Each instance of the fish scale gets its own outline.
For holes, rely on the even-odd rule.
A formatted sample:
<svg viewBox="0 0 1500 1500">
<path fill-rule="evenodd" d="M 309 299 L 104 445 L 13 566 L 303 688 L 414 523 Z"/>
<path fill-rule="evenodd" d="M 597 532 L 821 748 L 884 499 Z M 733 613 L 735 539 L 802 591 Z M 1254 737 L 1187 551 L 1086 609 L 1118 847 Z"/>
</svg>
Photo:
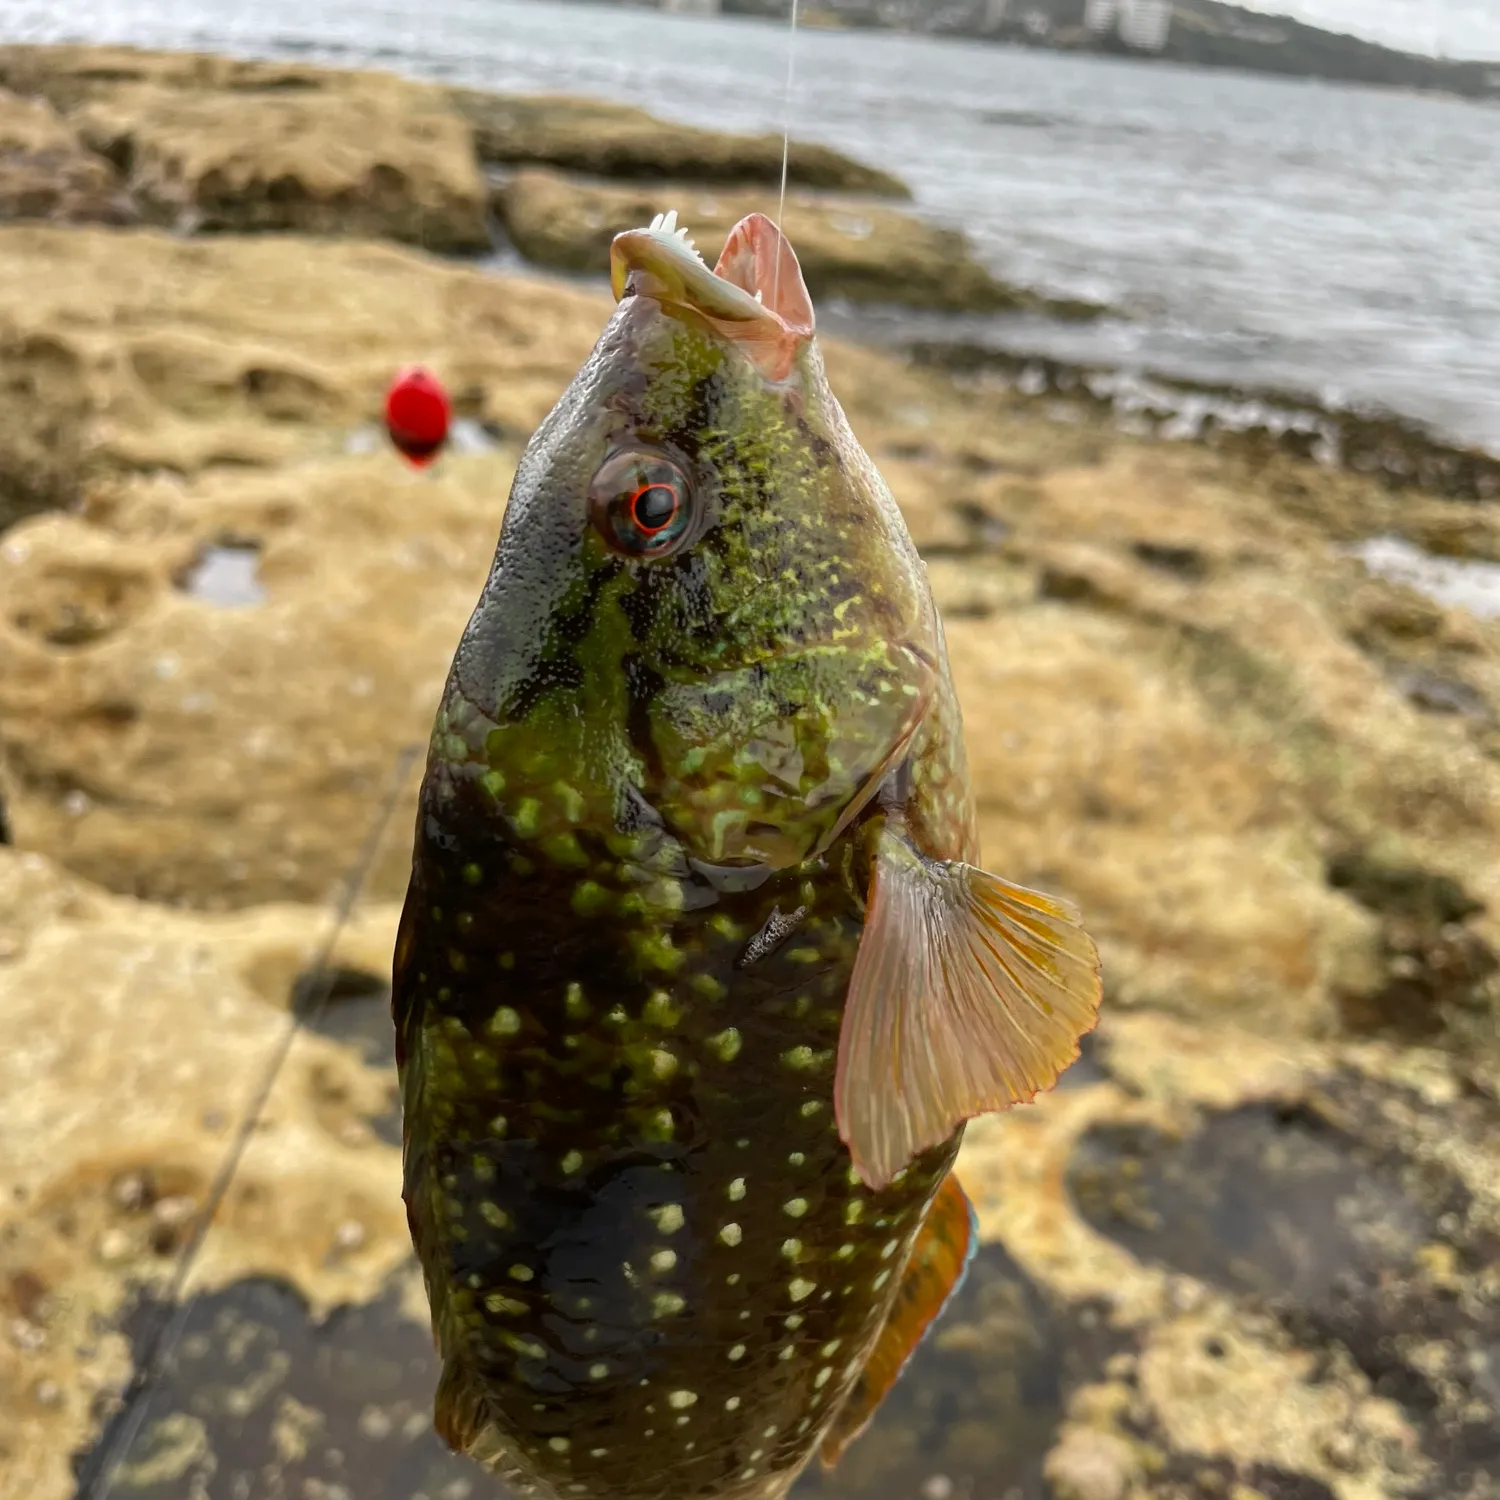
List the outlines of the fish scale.
<svg viewBox="0 0 1500 1500">
<path fill-rule="evenodd" d="M 445 1438 L 523 1493 L 553 1500 L 779 1500 L 816 1451 L 831 1462 L 860 1431 L 957 1285 L 975 1242 L 971 1209 L 950 1173 L 967 1118 L 1028 1098 L 1057 1079 L 1098 1010 L 1098 957 L 1067 905 L 980 871 L 958 706 L 926 574 L 894 502 L 826 384 L 801 271 L 780 233 L 760 215 L 743 221 L 710 272 L 670 216 L 615 240 L 617 313 L 519 463 L 492 570 L 455 657 L 434 728 L 395 963 L 393 1003 L 403 1100 L 405 1199 L 443 1361 L 435 1418 Z"/>
<path fill-rule="evenodd" d="M 723 896 L 704 880 L 680 882 L 682 913 L 670 924 L 676 972 L 622 985 L 618 964 L 653 916 L 599 918 L 581 936 L 564 920 L 580 881 L 552 868 L 533 840 L 473 836 L 492 826 L 476 779 L 424 803 L 426 837 L 448 857 L 420 864 L 427 918 L 401 960 L 443 1020 L 421 1034 L 427 1095 L 445 1101 L 441 1150 L 408 1153 L 408 1188 L 419 1201 L 417 1237 L 431 1285 L 436 1257 L 449 1290 L 434 1299 L 443 1346 L 471 1351 L 498 1428 L 524 1437 L 507 1476 L 525 1494 L 535 1486 L 527 1459 L 556 1469 L 562 1494 L 707 1495 L 800 1468 L 810 1429 L 824 1425 L 856 1378 L 936 1185 L 952 1165 L 957 1139 L 925 1155 L 890 1188 L 874 1194 L 855 1181 L 832 1118 L 833 1055 L 862 918 L 857 890 L 829 874 L 830 862 L 783 872 L 754 892 Z M 623 1433 L 651 1440 L 665 1479 L 657 1489 Z M 776 943 L 747 966 L 746 949 L 769 928 Z M 611 862 L 608 850 L 585 841 L 591 870 Z M 490 879 L 519 859 L 535 865 L 529 874 Z"/>
</svg>

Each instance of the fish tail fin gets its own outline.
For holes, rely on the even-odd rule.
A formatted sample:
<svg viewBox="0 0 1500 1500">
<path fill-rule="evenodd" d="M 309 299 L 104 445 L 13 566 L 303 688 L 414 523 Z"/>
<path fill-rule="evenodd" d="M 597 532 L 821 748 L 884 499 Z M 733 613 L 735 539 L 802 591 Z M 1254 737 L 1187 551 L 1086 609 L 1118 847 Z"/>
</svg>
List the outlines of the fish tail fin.
<svg viewBox="0 0 1500 1500">
<path fill-rule="evenodd" d="M 1070 903 L 1001 880 L 968 864 L 928 860 L 910 845 L 899 828 L 888 825 L 880 835 L 866 922 L 849 987 L 835 1079 L 835 1102 L 840 1132 L 865 1183 L 882 1188 L 918 1153 L 942 1142 L 965 1120 L 1025 1102 L 1052 1085 L 1079 1052 L 1079 1038 L 1095 1026 L 1102 992 L 1098 952 Z"/>
</svg>

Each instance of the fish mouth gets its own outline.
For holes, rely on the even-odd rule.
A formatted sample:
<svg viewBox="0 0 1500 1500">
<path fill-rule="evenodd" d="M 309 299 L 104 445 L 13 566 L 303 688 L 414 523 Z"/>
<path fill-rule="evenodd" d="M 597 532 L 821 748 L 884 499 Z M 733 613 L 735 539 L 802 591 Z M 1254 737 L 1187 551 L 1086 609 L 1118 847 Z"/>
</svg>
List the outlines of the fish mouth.
<svg viewBox="0 0 1500 1500">
<path fill-rule="evenodd" d="M 696 315 L 748 355 L 767 380 L 780 381 L 789 377 L 799 351 L 814 335 L 814 312 L 797 257 L 780 229 L 764 214 L 749 214 L 731 230 L 716 265 L 710 270 L 671 211 L 654 219 L 649 227 L 618 233 L 611 244 L 611 280 L 616 299 L 635 294 L 652 298 L 670 309 Z"/>
</svg>

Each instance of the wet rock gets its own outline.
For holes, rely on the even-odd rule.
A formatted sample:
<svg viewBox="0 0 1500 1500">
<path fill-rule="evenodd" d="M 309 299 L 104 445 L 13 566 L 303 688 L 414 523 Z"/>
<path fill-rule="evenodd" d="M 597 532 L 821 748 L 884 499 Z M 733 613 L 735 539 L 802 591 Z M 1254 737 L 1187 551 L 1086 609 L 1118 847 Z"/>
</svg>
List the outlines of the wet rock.
<svg viewBox="0 0 1500 1500">
<path fill-rule="evenodd" d="M 1500 497 L 1500 458 L 1482 449 L 1457 445 L 1420 423 L 1391 414 L 1322 408 L 1308 393 L 1244 388 L 1090 367 L 972 342 L 923 338 L 905 345 L 918 362 L 969 377 L 984 375 L 1010 383 L 1032 403 L 1058 411 L 1109 411 L 1133 431 L 1172 440 L 1188 439 L 1209 444 L 1262 469 L 1284 456 L 1321 468 L 1337 467 L 1375 480 L 1383 489 L 1472 501 Z M 1493 556 L 1490 528 L 1481 523 L 1473 528 L 1483 539 L 1479 556 Z M 1459 520 L 1442 526 L 1439 535 L 1467 537 L 1468 528 Z"/>
<path fill-rule="evenodd" d="M 473 129 L 480 160 L 495 165 L 544 164 L 603 177 L 687 179 L 715 184 L 779 184 L 782 165 L 781 135 L 743 136 L 660 120 L 638 108 L 585 97 L 553 96 L 501 96 L 459 88 L 449 94 L 455 107 Z M 911 191 L 893 175 L 853 160 L 825 146 L 792 141 L 788 161 L 788 179 L 793 184 L 827 190 L 908 199 Z"/>
<path fill-rule="evenodd" d="M 1070 1185 L 1083 1216 L 1143 1262 L 1163 1263 L 1232 1295 L 1241 1312 L 1199 1297 L 1183 1303 L 1185 1317 L 1154 1332 L 1141 1362 L 1142 1384 L 1157 1416 L 1134 1422 L 1134 1436 L 1149 1440 L 1156 1421 L 1178 1453 L 1168 1473 L 1195 1451 L 1211 1461 L 1228 1425 L 1206 1398 L 1212 1390 L 1236 1391 L 1246 1417 L 1276 1408 L 1282 1439 L 1264 1440 L 1244 1426 L 1238 1477 L 1254 1485 L 1242 1463 L 1255 1450 L 1281 1474 L 1275 1494 L 1343 1493 L 1343 1477 L 1386 1468 L 1404 1493 L 1425 1496 L 1482 1495 L 1500 1473 L 1493 1436 L 1500 1411 L 1500 1389 L 1487 1380 L 1488 1348 L 1495 1336 L 1493 1175 L 1478 1164 L 1500 1139 L 1495 1101 L 1475 1098 L 1455 1111 L 1431 1074 L 1421 1092 L 1359 1073 L 1339 1072 L 1312 1082 L 1295 1108 L 1246 1107 L 1197 1119 L 1175 1135 L 1113 1124 L 1084 1136 L 1070 1166 Z M 1299 1381 L 1296 1397 L 1255 1388 L 1279 1366 Z M 1431 1152 L 1441 1134 L 1457 1148 Z M 1304 1441 L 1283 1441 L 1305 1422 Z"/>
<path fill-rule="evenodd" d="M 1399 1265 L 1429 1239 L 1448 1204 L 1425 1205 L 1414 1198 L 1401 1170 L 1358 1142 L 1344 1137 L 1307 1111 L 1253 1107 L 1210 1118 L 1181 1144 L 1150 1130 L 1104 1127 L 1082 1140 L 1073 1163 L 1069 1185 L 1083 1217 L 1144 1259 L 1159 1259 L 1194 1277 L 1262 1296 L 1285 1295 L 1304 1305 L 1325 1300 L 1338 1277 L 1352 1266 Z"/>
<path fill-rule="evenodd" d="M 815 297 L 841 296 L 857 302 L 881 301 L 955 310 L 1000 310 L 1038 305 L 1029 294 L 1003 286 L 976 262 L 962 235 L 875 203 L 817 197 L 804 192 L 789 195 L 783 225 L 796 248 L 809 288 Z M 495 190 L 495 211 L 513 245 L 528 259 L 557 269 L 607 273 L 610 242 L 616 233 L 648 223 L 655 214 L 674 209 L 710 266 L 715 262 L 731 227 L 749 212 L 776 213 L 775 189 L 737 191 L 678 185 L 635 188 L 577 180 L 534 169 L 517 172 Z"/>
<path fill-rule="evenodd" d="M 1465 682 L 1446 677 L 1425 668 L 1411 668 L 1397 673 L 1396 683 L 1405 696 L 1418 707 L 1430 713 L 1460 715 L 1481 719 L 1489 719 L 1489 706 L 1483 694 Z"/>
<path fill-rule="evenodd" d="M 852 1500 L 878 1496 L 921 1494 L 934 1472 L 947 1479 L 951 1495 L 1039 1494 L 1042 1462 L 1061 1416 L 1065 1390 L 1105 1352 L 1059 1321 L 1036 1285 L 998 1244 L 981 1248 L 966 1282 L 884 1403 L 871 1427 L 831 1472 L 807 1471 L 794 1494 Z"/>
<path fill-rule="evenodd" d="M 22 98 L 0 88 L 0 221 L 32 219 L 71 223 L 127 224 L 139 217 L 116 171 L 107 160 L 89 151 L 44 100 Z"/>
<path fill-rule="evenodd" d="M 1329 885 L 1345 891 L 1382 920 L 1382 974 L 1374 988 L 1348 992 L 1339 998 L 1345 1024 L 1359 1033 L 1388 1032 L 1410 1040 L 1434 1037 L 1451 1024 L 1454 1011 L 1488 1016 L 1500 992 L 1500 958 L 1485 938 L 1466 924 L 1486 909 L 1449 876 L 1420 868 L 1388 865 L 1357 851 L 1346 851 L 1329 862 Z"/>
<path fill-rule="evenodd" d="M 429 1406 L 438 1371 L 430 1338 L 399 1286 L 372 1301 L 342 1308 L 320 1321 L 292 1286 L 268 1279 L 243 1279 L 198 1298 L 183 1320 L 175 1357 L 151 1387 L 148 1417 L 122 1452 L 112 1445 L 132 1430 L 134 1407 L 123 1410 L 79 1461 L 81 1481 L 110 1479 L 113 1493 L 145 1500 L 183 1500 L 207 1492 L 263 1500 L 275 1495 L 358 1495 L 363 1500 L 391 1500 L 420 1494 L 443 1500 L 477 1500 L 483 1492 L 480 1473 L 447 1450 L 432 1428 Z M 129 1309 L 122 1323 L 138 1371 L 148 1366 L 162 1322 L 179 1310 L 145 1297 Z"/>
<path fill-rule="evenodd" d="M 158 1285 L 202 1213 L 227 1144 L 205 1121 L 217 1111 L 242 1121 L 287 1023 L 292 979 L 327 925 L 323 910 L 283 906 L 217 920 L 185 916 L 103 894 L 65 875 L 39 855 L 0 850 L 0 936 L 14 943 L 3 980 L 15 1078 L 7 1091 L 7 1128 L 0 1139 L 0 1300 L 25 1326 L 19 1339 L 0 1341 L 0 1467 L 7 1492 L 58 1500 L 74 1492 L 66 1456 L 95 1433 L 94 1397 L 103 1412 L 128 1369 L 126 1345 L 110 1326 L 136 1284 Z M 309 1034 L 288 1058 L 196 1264 L 197 1284 L 209 1288 L 259 1274 L 292 1278 L 319 1313 L 341 1301 L 370 1299 L 410 1254 L 399 1197 L 399 1150 L 366 1132 L 351 1144 L 346 1126 L 389 1109 L 389 1061 L 373 1069 L 339 1041 Z M 396 912 L 387 907 L 360 915 L 346 931 L 334 962 L 366 972 L 386 961 Z M 50 1404 L 14 1395 L 49 1380 L 70 1396 Z M 358 1245 L 347 1235 L 350 1222 L 362 1227 Z"/>
</svg>

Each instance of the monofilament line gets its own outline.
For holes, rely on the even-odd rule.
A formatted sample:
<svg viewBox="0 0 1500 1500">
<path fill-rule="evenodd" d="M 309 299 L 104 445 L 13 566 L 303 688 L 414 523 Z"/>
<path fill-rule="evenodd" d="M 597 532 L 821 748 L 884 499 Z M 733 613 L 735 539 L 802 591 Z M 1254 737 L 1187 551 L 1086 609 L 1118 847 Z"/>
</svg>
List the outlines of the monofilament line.
<svg viewBox="0 0 1500 1500">
<path fill-rule="evenodd" d="M 156 1383 L 166 1369 L 184 1331 L 196 1299 L 180 1300 L 212 1223 L 229 1190 L 250 1139 L 258 1125 L 295 1038 L 304 1025 L 317 1023 L 330 997 L 334 978 L 330 965 L 332 953 L 350 919 L 376 857 L 403 787 L 423 747 L 409 746 L 400 753 L 388 793 L 377 810 L 321 943 L 317 946 L 308 972 L 322 980 L 315 1002 L 293 1008 L 252 1099 L 211 1184 L 204 1207 L 177 1260 L 162 1301 L 163 1314 L 145 1339 L 141 1361 L 120 1399 L 118 1424 L 101 1442 L 80 1473 L 75 1500 L 108 1500 L 118 1463 L 128 1454 L 143 1424 Z"/>
<path fill-rule="evenodd" d="M 794 84 L 799 0 L 791 0 L 790 23 L 784 103 L 783 141 L 778 208 L 775 222 L 778 232 L 782 232 L 789 170 L 789 152 L 793 88 Z M 777 307 L 781 258 L 779 250 L 773 275 L 772 306 Z"/>
</svg>

